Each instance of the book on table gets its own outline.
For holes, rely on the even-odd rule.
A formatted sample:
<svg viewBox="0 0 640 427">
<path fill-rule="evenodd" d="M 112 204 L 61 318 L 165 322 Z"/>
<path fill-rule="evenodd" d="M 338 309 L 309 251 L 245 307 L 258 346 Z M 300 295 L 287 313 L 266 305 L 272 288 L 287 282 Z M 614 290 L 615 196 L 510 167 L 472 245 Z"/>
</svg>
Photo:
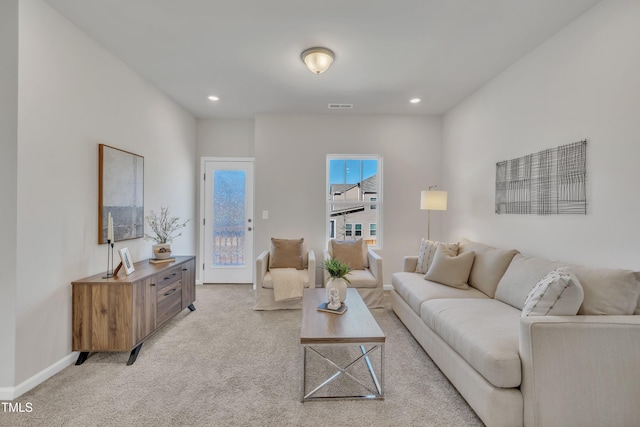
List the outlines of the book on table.
<svg viewBox="0 0 640 427">
<path fill-rule="evenodd" d="M 153 264 L 157 264 L 169 262 L 172 262 L 176 260 L 175 258 L 171 258 L 161 259 L 152 258 L 148 260 L 150 261 L 149 262 Z"/>
<path fill-rule="evenodd" d="M 347 307 L 344 303 L 337 309 L 332 309 L 328 308 L 328 302 L 327 302 L 320 304 L 317 308 L 318 312 L 319 311 L 327 312 L 337 314 L 342 314 L 348 310 L 348 305 Z"/>
</svg>

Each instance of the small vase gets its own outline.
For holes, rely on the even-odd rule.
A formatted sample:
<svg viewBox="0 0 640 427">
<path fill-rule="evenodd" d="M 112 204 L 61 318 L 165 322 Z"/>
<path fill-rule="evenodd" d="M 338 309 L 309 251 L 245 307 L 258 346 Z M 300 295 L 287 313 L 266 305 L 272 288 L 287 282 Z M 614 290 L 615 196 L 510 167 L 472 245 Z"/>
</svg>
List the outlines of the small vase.
<svg viewBox="0 0 640 427">
<path fill-rule="evenodd" d="M 171 245 L 166 243 L 162 244 L 154 244 L 153 246 L 153 250 L 154 258 L 159 259 L 166 259 L 170 257 L 171 253 Z"/>
<path fill-rule="evenodd" d="M 330 292 L 332 288 L 337 288 L 339 292 L 340 303 L 344 303 L 347 295 L 347 283 L 345 279 L 339 278 L 330 278 L 326 285 L 326 296 L 328 301 L 330 301 Z"/>
</svg>

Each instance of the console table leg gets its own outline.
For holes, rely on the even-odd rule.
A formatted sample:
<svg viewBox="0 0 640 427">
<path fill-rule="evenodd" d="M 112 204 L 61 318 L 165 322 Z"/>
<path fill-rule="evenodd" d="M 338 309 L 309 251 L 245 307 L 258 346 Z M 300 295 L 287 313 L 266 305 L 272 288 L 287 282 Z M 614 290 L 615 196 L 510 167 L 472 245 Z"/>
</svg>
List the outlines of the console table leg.
<svg viewBox="0 0 640 427">
<path fill-rule="evenodd" d="M 141 348 L 143 343 L 141 343 L 133 349 L 130 354 L 129 361 L 128 359 L 127 365 L 132 365 L 136 360 Z"/>
<path fill-rule="evenodd" d="M 84 363 L 87 359 L 89 354 L 89 352 L 81 352 L 78 357 L 77 361 L 76 361 L 75 365 L 80 365 Z"/>
<path fill-rule="evenodd" d="M 193 303 L 188 306 L 188 307 L 190 311 L 195 311 L 196 309 L 194 305 L 193 304 Z"/>
</svg>

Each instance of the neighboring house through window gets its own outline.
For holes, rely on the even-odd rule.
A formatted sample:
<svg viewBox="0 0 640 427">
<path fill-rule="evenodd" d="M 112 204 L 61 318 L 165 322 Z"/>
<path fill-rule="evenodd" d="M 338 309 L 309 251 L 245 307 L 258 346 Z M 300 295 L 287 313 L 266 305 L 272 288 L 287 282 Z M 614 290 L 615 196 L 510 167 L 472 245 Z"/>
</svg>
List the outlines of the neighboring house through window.
<svg viewBox="0 0 640 427">
<path fill-rule="evenodd" d="M 349 223 L 346 223 L 345 226 L 345 236 L 347 237 L 351 237 L 353 234 L 353 224 Z"/>
<path fill-rule="evenodd" d="M 382 245 L 382 229 L 380 225 L 382 221 L 382 157 L 378 155 L 327 155 L 327 237 L 342 240 L 355 240 L 362 237 L 370 247 L 380 249 Z"/>
</svg>

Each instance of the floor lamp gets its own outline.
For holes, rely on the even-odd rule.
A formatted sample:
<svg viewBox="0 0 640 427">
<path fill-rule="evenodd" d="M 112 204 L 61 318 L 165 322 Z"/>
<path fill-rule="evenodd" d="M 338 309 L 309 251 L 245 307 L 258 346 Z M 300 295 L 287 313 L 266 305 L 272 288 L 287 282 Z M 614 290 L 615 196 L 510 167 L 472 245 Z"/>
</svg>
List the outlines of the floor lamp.
<svg viewBox="0 0 640 427">
<path fill-rule="evenodd" d="M 420 210 L 427 210 L 428 214 L 428 235 L 427 239 L 430 240 L 430 211 L 434 210 L 443 211 L 447 210 L 447 191 L 436 191 L 437 186 L 430 186 L 428 190 L 424 191 L 421 191 Z"/>
</svg>

